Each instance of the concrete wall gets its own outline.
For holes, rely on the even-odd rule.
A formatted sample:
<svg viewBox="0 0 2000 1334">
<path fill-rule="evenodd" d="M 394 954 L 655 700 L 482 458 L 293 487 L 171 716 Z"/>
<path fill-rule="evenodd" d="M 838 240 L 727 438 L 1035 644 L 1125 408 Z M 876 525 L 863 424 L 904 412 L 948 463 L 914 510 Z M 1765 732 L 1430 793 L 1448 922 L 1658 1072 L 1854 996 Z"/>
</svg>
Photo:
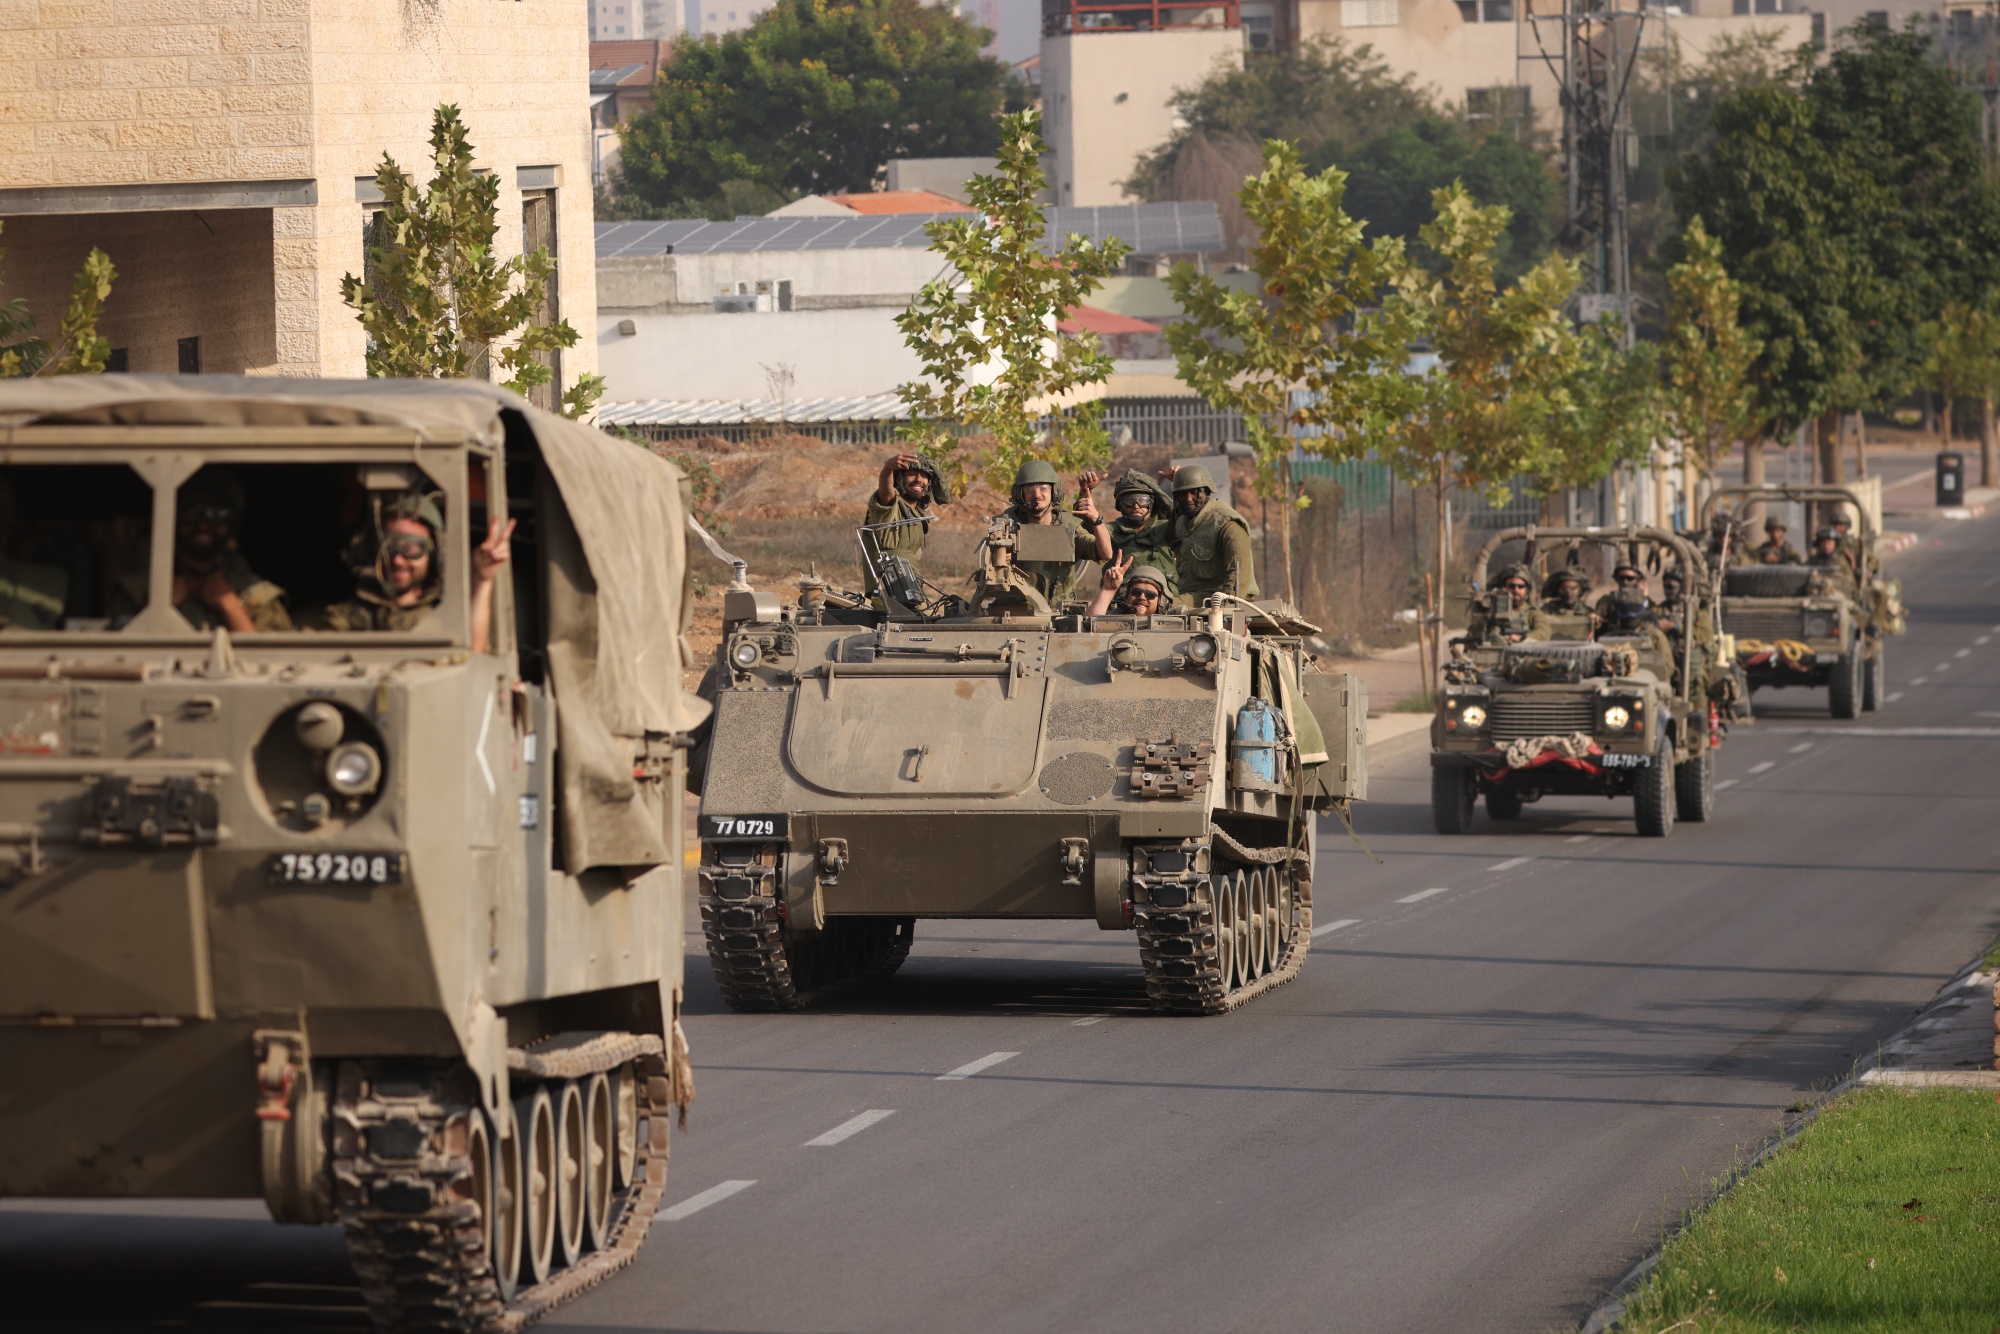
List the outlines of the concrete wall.
<svg viewBox="0 0 2000 1334">
<path fill-rule="evenodd" d="M 26 297 L 42 336 L 53 337 L 74 276 L 93 243 L 111 255 L 118 274 L 98 332 L 127 353 L 128 371 L 176 373 L 180 338 L 199 336 L 202 372 L 241 373 L 269 368 L 276 360 L 272 210 L 241 209 L 198 214 L 191 211 L 155 211 L 86 215 L 16 217 L 8 220 L 0 239 L 7 252 L 4 263 L 7 294 Z"/>
<path fill-rule="evenodd" d="M 108 212 L 188 211 L 189 206 L 139 187 L 252 184 L 246 199 L 284 187 L 286 206 L 234 208 L 214 190 L 197 212 L 210 224 L 232 212 L 226 232 L 249 248 L 242 257 L 216 257 L 225 270 L 244 273 L 268 264 L 273 347 L 262 368 L 291 374 L 362 375 L 362 333 L 338 293 L 341 275 L 362 271 L 363 210 L 355 179 L 372 176 L 385 149 L 422 180 L 428 173 L 430 115 L 439 102 L 456 103 L 469 124 L 479 163 L 501 180 L 499 247 L 516 254 L 521 232 L 520 167 L 552 168 L 557 182 L 560 310 L 586 337 L 562 362 L 566 382 L 594 368 L 595 301 L 587 104 L 587 22 L 584 0 L 532 0 L 503 6 L 464 0 L 0 0 L 0 216 L 9 216 L 8 245 L 19 240 L 27 213 L 64 217 L 75 242 L 102 244 L 121 270 L 129 263 L 114 243 L 135 246 L 133 273 L 152 266 L 146 241 L 116 229 Z M 136 349 L 180 336 L 188 306 L 164 294 L 157 308 L 140 303 L 145 287 L 125 284 L 112 293 L 111 310 Z M 62 201 L 80 186 L 105 187 L 105 199 Z M 17 252 L 0 296 L 12 296 L 23 273 Z M 225 330 L 197 328 L 206 350 Z"/>
<path fill-rule="evenodd" d="M 1131 202 L 1120 184 L 1131 176 L 1138 157 L 1163 143 L 1174 131 L 1174 115 L 1167 101 L 1177 89 L 1195 86 L 1219 66 L 1240 66 L 1243 57 L 1242 32 L 1232 28 L 1188 28 L 1161 31 L 1080 33 L 1043 39 L 1041 67 L 1046 139 L 1050 148 L 1050 186 L 1057 205 L 1096 206 Z"/>
<path fill-rule="evenodd" d="M 606 379 L 608 401 L 761 399 L 774 396 L 769 368 L 789 367 L 793 377 L 789 397 L 796 399 L 858 396 L 889 392 L 921 373 L 918 361 L 904 346 L 891 309 L 880 308 L 760 314 L 599 314 L 597 361 Z M 626 337 L 616 330 L 621 318 L 631 319 L 637 333 Z"/>
<path fill-rule="evenodd" d="M 795 310 L 884 307 L 902 310 L 924 285 L 941 274 L 946 266 L 937 254 L 920 247 L 900 248 L 614 257 L 597 263 L 597 304 L 602 313 L 667 312 L 699 313 L 710 311 L 718 289 L 768 279 L 792 281 Z"/>
</svg>

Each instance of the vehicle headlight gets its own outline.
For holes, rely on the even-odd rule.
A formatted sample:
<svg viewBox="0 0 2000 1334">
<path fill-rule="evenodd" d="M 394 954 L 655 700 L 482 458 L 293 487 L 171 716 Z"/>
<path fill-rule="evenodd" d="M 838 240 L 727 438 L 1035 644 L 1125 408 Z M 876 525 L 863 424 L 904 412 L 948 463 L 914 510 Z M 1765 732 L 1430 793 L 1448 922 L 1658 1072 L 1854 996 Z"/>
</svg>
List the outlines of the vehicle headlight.
<svg viewBox="0 0 2000 1334">
<path fill-rule="evenodd" d="M 1834 616 L 1828 612 L 1808 612 L 1803 619 L 1802 628 L 1805 637 L 1816 639 L 1831 638 L 1834 633 Z"/>
<path fill-rule="evenodd" d="M 731 651 L 731 661 L 740 669 L 747 670 L 757 665 L 762 656 L 762 650 L 755 641 L 745 639 L 739 641 Z"/>
<path fill-rule="evenodd" d="M 1603 719 L 1606 729 L 1612 731 L 1621 731 L 1629 726 L 1631 719 L 1630 710 L 1623 705 L 1614 704 L 1605 709 Z"/>
<path fill-rule="evenodd" d="M 354 797 L 375 791 L 382 777 L 382 762 L 377 750 L 364 742 L 350 742 L 336 748 L 328 757 L 325 773 L 329 786 L 342 796 Z"/>
<path fill-rule="evenodd" d="M 345 732 L 345 720 L 337 706 L 322 700 L 306 703 L 299 711 L 294 720 L 295 734 L 302 745 L 311 750 L 323 752 L 330 750 L 340 742 Z"/>
<path fill-rule="evenodd" d="M 1467 729 L 1478 730 L 1485 726 L 1487 719 L 1487 710 L 1479 704 L 1468 704 L 1460 711 L 1459 716 L 1461 722 Z"/>
<path fill-rule="evenodd" d="M 1219 651 L 1219 645 L 1211 635 L 1201 634 L 1192 638 L 1188 647 L 1188 656 L 1191 661 L 1200 665 L 1205 665 L 1214 661 Z"/>
</svg>

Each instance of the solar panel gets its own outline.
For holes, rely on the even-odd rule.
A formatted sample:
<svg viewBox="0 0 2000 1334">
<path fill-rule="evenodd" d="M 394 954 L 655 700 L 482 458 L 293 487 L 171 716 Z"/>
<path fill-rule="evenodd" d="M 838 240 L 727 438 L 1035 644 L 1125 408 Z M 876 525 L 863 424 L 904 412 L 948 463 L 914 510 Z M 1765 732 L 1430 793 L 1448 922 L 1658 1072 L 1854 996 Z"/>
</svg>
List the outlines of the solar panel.
<svg viewBox="0 0 2000 1334">
<path fill-rule="evenodd" d="M 687 220 L 596 224 L 597 254 L 601 258 L 651 255 L 928 247 L 927 225 L 935 221 L 967 217 L 962 213 L 835 217 L 745 217 L 726 222 Z M 1113 236 L 1126 241 L 1140 254 L 1214 253 L 1223 247 L 1219 214 L 1212 200 L 1164 203 L 1093 207 L 1053 207 L 1047 210 L 1050 231 L 1044 247 L 1053 250 L 1071 232 L 1101 242 Z"/>
</svg>

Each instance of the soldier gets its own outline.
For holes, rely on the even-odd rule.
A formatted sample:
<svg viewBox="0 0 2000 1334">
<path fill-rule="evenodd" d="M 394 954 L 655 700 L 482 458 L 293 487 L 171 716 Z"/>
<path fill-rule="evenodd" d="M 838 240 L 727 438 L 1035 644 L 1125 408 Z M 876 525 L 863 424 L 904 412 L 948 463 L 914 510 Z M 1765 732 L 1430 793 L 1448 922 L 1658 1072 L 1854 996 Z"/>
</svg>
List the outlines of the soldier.
<svg viewBox="0 0 2000 1334">
<path fill-rule="evenodd" d="M 1019 467 L 1011 491 L 1013 502 L 1003 515 L 1022 525 L 1060 525 L 1073 533 L 1075 558 L 1067 562 L 1022 562 L 1016 567 L 1035 584 L 1052 606 L 1070 598 L 1075 588 L 1076 561 L 1093 560 L 1108 564 L 1113 554 L 1109 528 L 1100 517 L 1088 488 L 1081 487 L 1072 513 L 1060 510 L 1060 481 L 1053 467 L 1045 461 L 1030 459 Z"/>
<path fill-rule="evenodd" d="M 1853 599 L 1859 594 L 1853 566 L 1841 547 L 1839 530 L 1829 524 L 1815 532 L 1814 549 L 1808 564 L 1819 572 L 1820 583 Z"/>
<path fill-rule="evenodd" d="M 1835 506 L 1831 520 L 1832 526 L 1838 535 L 1839 549 L 1854 571 L 1858 581 L 1865 577 L 1872 578 L 1879 574 L 1879 569 L 1871 551 L 1865 558 L 1860 542 L 1852 533 L 1853 519 L 1849 506 L 1840 504 Z"/>
<path fill-rule="evenodd" d="M 306 629 L 358 632 L 380 631 L 401 632 L 416 628 L 443 599 L 443 567 L 437 551 L 444 529 L 442 514 L 432 496 L 412 489 L 389 501 L 381 510 L 379 540 L 373 525 L 357 534 L 349 548 L 350 563 L 356 570 L 357 584 L 353 597 L 323 609 Z M 508 558 L 515 520 L 492 520 L 485 542 L 473 549 L 473 585 L 471 595 L 471 643 L 474 652 L 485 652 L 489 647 L 495 579 Z"/>
<path fill-rule="evenodd" d="M 1622 590 L 1635 589 L 1641 597 L 1646 597 L 1645 576 L 1637 567 L 1628 563 L 1622 563 L 1615 567 L 1613 574 L 1614 589 L 1601 596 L 1595 606 L 1595 611 L 1601 623 L 1608 623 L 1611 618 L 1611 609 Z"/>
<path fill-rule="evenodd" d="M 171 598 L 176 610 L 198 631 L 222 626 L 235 633 L 290 631 L 293 627 L 282 588 L 256 574 L 238 548 L 237 539 L 244 508 L 243 488 L 234 476 L 211 466 L 202 470 L 179 489 Z M 144 590 L 126 579 L 114 597 L 115 615 L 134 613 L 144 602 Z"/>
<path fill-rule="evenodd" d="M 1491 597 L 1474 604 L 1474 613 L 1465 636 L 1466 642 L 1473 647 L 1530 641 L 1546 641 L 1553 637 L 1547 614 L 1534 605 L 1528 571 L 1517 564 L 1503 572 Z"/>
<path fill-rule="evenodd" d="M 1172 580 L 1176 571 L 1176 554 L 1172 536 L 1173 497 L 1151 477 L 1136 469 L 1128 469 L 1114 487 L 1114 503 L 1120 516 L 1109 525 L 1113 550 L 1144 566 L 1150 566 Z"/>
<path fill-rule="evenodd" d="M 1672 644 L 1660 628 L 1657 611 L 1640 580 L 1624 583 L 1600 600 L 1599 607 L 1605 620 L 1597 638 L 1618 637 L 1635 637 L 1644 641 L 1644 648 L 1660 655 L 1664 661 L 1672 661 L 1674 653 Z"/>
<path fill-rule="evenodd" d="M 1587 574 L 1579 568 L 1572 566 L 1553 572 L 1544 583 L 1542 610 L 1552 618 L 1552 629 L 1560 628 L 1573 633 L 1576 638 L 1588 638 L 1598 624 L 1596 613 L 1587 599 L 1590 581 Z M 1574 618 L 1573 622 L 1557 626 L 1554 618 Z"/>
<path fill-rule="evenodd" d="M 1172 527 L 1177 553 L 1177 575 L 1182 595 L 1198 605 L 1210 593 L 1224 590 L 1250 601 L 1259 596 L 1247 521 L 1229 506 L 1213 499 L 1214 480 L 1202 465 L 1187 465 L 1175 472 L 1172 487 L 1177 513 Z"/>
<path fill-rule="evenodd" d="M 1752 563 L 1772 565 L 1796 565 L 1804 562 L 1799 551 L 1785 540 L 1788 529 L 1786 523 L 1774 514 L 1766 519 L 1764 525 L 1766 540 L 1751 550 L 1750 555 Z"/>
<path fill-rule="evenodd" d="M 1131 557 L 1121 555 L 1105 566 L 1101 577 L 1099 591 L 1087 609 L 1087 614 L 1094 616 L 1113 611 L 1121 614 L 1152 615 L 1166 609 L 1170 592 L 1168 576 L 1152 565 L 1133 564 Z"/>
<path fill-rule="evenodd" d="M 870 540 L 874 548 L 885 554 L 899 556 L 920 568 L 934 507 L 950 503 L 949 491 L 934 462 L 921 454 L 904 452 L 888 457 L 882 465 L 876 490 L 869 498 L 864 517 L 864 525 L 895 525 L 873 529 Z M 872 596 L 878 587 L 873 569 L 864 569 L 865 589 Z"/>
</svg>

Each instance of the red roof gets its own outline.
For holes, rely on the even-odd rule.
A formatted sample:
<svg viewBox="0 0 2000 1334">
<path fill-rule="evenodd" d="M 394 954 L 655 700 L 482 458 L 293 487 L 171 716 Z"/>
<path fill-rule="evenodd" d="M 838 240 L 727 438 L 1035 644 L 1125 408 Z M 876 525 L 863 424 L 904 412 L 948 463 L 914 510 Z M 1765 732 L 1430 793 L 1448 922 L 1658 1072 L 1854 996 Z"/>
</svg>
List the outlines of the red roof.
<svg viewBox="0 0 2000 1334">
<path fill-rule="evenodd" d="M 1058 324 L 1058 328 L 1065 333 L 1089 332 L 1101 335 L 1161 333 L 1161 327 L 1152 323 L 1096 307 L 1081 305 L 1072 309 Z"/>
<path fill-rule="evenodd" d="M 641 67 L 621 80 L 621 84 L 643 83 L 650 85 L 656 76 L 666 43 L 652 39 L 639 40 L 595 41 L 589 43 L 589 62 L 591 70 L 628 70 L 632 67 Z"/>
<path fill-rule="evenodd" d="M 863 215 L 921 214 L 970 211 L 966 204 L 934 192 L 919 190 L 904 190 L 846 194 L 831 194 L 824 197 Z"/>
</svg>

